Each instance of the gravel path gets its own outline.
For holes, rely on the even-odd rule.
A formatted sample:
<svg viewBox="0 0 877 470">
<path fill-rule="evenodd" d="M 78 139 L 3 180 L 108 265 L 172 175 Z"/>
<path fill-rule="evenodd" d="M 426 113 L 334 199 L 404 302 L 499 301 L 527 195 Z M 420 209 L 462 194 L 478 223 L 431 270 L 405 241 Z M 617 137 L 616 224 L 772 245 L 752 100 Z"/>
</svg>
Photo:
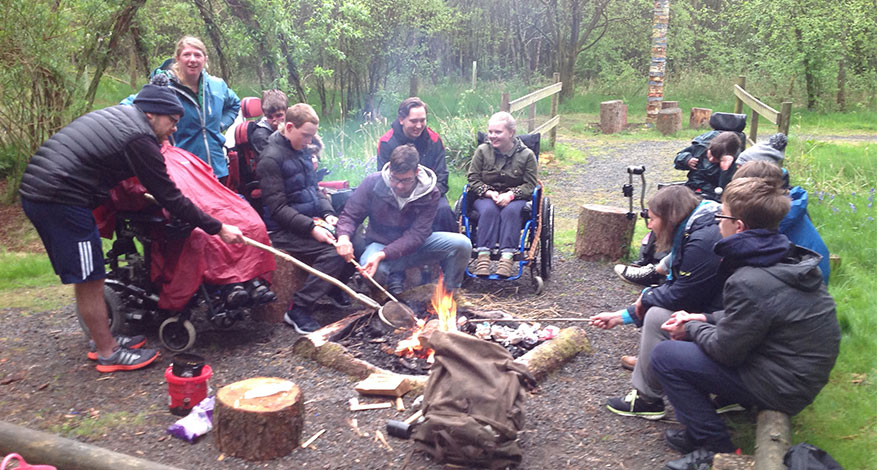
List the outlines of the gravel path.
<svg viewBox="0 0 877 470">
<path fill-rule="evenodd" d="M 215 371 L 211 383 L 214 388 L 255 375 L 287 377 L 299 385 L 308 401 L 304 439 L 325 428 L 327 432 L 309 449 L 300 449 L 285 458 L 263 463 L 250 463 L 218 454 L 210 435 L 193 445 L 166 436 L 164 429 L 176 419 L 166 411 L 167 389 L 162 375 L 171 355 L 145 371 L 101 376 L 84 357 L 84 342 L 71 307 L 32 315 L 9 309 L 0 310 L 5 334 L 0 340 L 0 398 L 5 421 L 62 434 L 117 451 L 186 469 L 325 468 L 374 469 L 403 467 L 408 459 L 407 468 L 440 468 L 418 453 L 410 457 L 411 442 L 391 439 L 392 452 L 374 441 L 375 430 L 383 430 L 386 420 L 408 415 L 384 410 L 349 413 L 346 401 L 355 395 L 351 381 L 342 374 L 291 354 L 290 347 L 298 336 L 286 326 L 243 322 L 224 332 L 198 324 L 199 338 L 192 352 L 205 356 Z M 620 355 L 635 353 L 638 335 L 634 327 L 622 327 L 609 331 L 588 330 L 594 354 L 582 354 L 544 381 L 526 406 L 527 426 L 520 439 L 526 469 L 589 468 L 656 469 L 677 456 L 664 445 L 661 432 L 674 425 L 668 421 L 657 422 L 614 416 L 603 407 L 606 399 L 629 391 L 629 373 L 618 366 Z M 655 182 L 679 180 L 685 175 L 670 169 L 670 159 L 687 141 L 623 142 L 597 146 L 588 140 L 560 139 L 588 155 L 586 163 L 573 166 L 545 165 L 541 177 L 548 187 L 556 212 L 556 230 L 574 229 L 580 204 L 587 202 L 626 206 L 620 187 L 627 181 L 627 165 L 645 164 L 651 193 Z M 528 274 L 518 282 L 475 282 L 466 288 L 474 299 L 490 294 L 495 301 L 507 302 L 510 308 L 552 309 L 563 316 L 584 315 L 621 307 L 634 300 L 638 290 L 617 280 L 609 263 L 590 263 L 573 258 L 569 248 L 558 247 L 553 275 L 544 294 L 536 299 Z M 370 437 L 357 437 L 347 421 L 356 417 L 359 427 Z"/>
</svg>

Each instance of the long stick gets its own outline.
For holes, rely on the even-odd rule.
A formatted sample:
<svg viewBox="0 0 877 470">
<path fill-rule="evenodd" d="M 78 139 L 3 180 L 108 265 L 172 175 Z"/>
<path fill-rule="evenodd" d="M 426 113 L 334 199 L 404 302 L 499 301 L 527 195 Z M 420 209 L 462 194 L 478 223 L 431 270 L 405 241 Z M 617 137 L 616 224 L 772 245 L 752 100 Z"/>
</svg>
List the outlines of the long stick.
<svg viewBox="0 0 877 470">
<path fill-rule="evenodd" d="M 246 244 L 259 248 L 294 264 L 298 267 L 340 288 L 352 298 L 359 301 L 369 307 L 376 309 L 380 309 L 380 304 L 374 300 L 364 295 L 358 293 L 337 279 L 322 272 L 295 258 L 286 253 L 264 244 L 244 236 L 243 239 Z"/>
<path fill-rule="evenodd" d="M 541 318 L 512 318 L 490 319 L 477 319 L 469 318 L 468 321 L 473 323 L 484 322 L 543 322 L 552 321 L 575 322 L 590 322 L 590 319 L 586 318 L 565 318 L 543 317 Z"/>
<path fill-rule="evenodd" d="M 362 266 L 354 259 L 349 260 L 359 271 L 361 275 L 367 279 L 382 292 L 391 300 L 394 302 L 399 303 L 398 299 L 382 286 L 369 274 L 362 270 Z"/>
</svg>

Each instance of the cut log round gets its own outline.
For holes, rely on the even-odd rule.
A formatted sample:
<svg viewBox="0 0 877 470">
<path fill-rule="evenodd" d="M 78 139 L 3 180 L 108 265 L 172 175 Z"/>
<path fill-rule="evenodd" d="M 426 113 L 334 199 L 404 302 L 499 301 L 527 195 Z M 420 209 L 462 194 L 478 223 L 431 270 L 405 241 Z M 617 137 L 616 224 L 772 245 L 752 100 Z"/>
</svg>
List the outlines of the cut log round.
<svg viewBox="0 0 877 470">
<path fill-rule="evenodd" d="M 661 109 L 666 109 L 679 108 L 679 102 L 677 101 L 662 101 L 661 104 Z"/>
<path fill-rule="evenodd" d="M 747 455 L 741 455 L 726 453 L 720 453 L 715 455 L 713 463 L 712 470 L 752 470 L 755 466 L 755 460 L 753 456 Z"/>
<path fill-rule="evenodd" d="M 299 446 L 304 420 L 304 407 L 302 394 L 296 385 L 284 379 L 268 377 L 257 377 L 233 383 L 222 388 L 217 392 L 214 413 L 214 441 L 220 451 L 228 455 L 248 460 L 267 460 L 287 455 Z"/>
<path fill-rule="evenodd" d="M 291 263 L 282 260 L 278 260 L 276 270 L 273 274 L 271 288 L 277 297 L 277 301 L 253 308 L 252 318 L 255 320 L 276 323 L 281 322 L 286 311 L 290 304 L 293 295 L 303 284 L 307 276 L 306 272 L 296 267 Z"/>
<path fill-rule="evenodd" d="M 681 119 L 682 109 L 678 108 L 667 108 L 659 111 L 656 123 L 656 127 L 662 135 L 666 135 L 673 134 L 681 130 Z"/>
<path fill-rule="evenodd" d="M 575 246 L 575 255 L 580 258 L 588 260 L 616 260 L 627 254 L 632 240 L 636 218 L 627 219 L 627 210 L 620 208 L 589 204 L 584 204 L 581 209 L 579 216 Z"/>
<path fill-rule="evenodd" d="M 712 114 L 712 110 L 708 108 L 701 108 L 693 107 L 690 112 L 689 128 L 693 129 L 704 128 L 709 127 L 709 120 Z"/>
<path fill-rule="evenodd" d="M 603 101 L 600 106 L 600 124 L 602 132 L 606 134 L 615 133 L 619 132 L 625 129 L 627 125 L 627 106 L 620 100 Z"/>
</svg>

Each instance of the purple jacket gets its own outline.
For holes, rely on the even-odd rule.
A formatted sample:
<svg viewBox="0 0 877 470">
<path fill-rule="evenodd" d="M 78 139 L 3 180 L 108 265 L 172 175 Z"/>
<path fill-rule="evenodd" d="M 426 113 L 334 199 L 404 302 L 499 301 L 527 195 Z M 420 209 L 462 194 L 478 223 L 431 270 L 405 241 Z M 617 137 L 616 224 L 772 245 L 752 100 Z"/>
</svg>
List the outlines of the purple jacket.
<svg viewBox="0 0 877 470">
<path fill-rule="evenodd" d="M 346 235 L 352 239 L 356 227 L 368 217 L 369 221 L 365 236 L 368 243 L 378 242 L 385 245 L 386 260 L 398 259 L 414 252 L 421 246 L 432 232 L 432 225 L 440 195 L 436 185 L 436 176 L 432 171 L 421 165 L 418 174 L 419 182 L 413 196 L 400 211 L 397 200 L 391 189 L 387 184 L 381 172 L 372 173 L 365 178 L 347 202 L 336 226 L 337 236 Z M 385 165 L 384 172 L 388 172 Z"/>
</svg>

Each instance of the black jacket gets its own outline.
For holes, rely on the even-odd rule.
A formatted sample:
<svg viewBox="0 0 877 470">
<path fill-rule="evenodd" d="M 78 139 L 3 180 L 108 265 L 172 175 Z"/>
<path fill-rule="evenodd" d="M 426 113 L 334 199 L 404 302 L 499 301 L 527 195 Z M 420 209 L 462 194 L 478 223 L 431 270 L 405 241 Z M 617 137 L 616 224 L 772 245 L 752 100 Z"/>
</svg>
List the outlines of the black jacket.
<svg viewBox="0 0 877 470">
<path fill-rule="evenodd" d="M 722 308 L 721 297 L 723 279 L 718 272 L 720 257 L 714 253 L 713 248 L 716 242 L 722 238 L 714 217 L 719 204 L 709 201 L 704 201 L 694 209 L 688 219 L 682 222 L 674 241 L 671 267 L 672 279 L 657 287 L 646 289 L 642 296 L 642 303 L 645 310 L 653 306 L 674 310 L 686 310 L 693 313 L 713 312 Z M 628 307 L 632 317 L 638 326 L 642 326 L 642 319 L 633 314 L 633 307 Z"/>
<path fill-rule="evenodd" d="M 281 229 L 303 236 L 309 235 L 314 226 L 313 218 L 334 214 L 331 204 L 328 199 L 321 196 L 318 192 L 316 174 L 313 168 L 310 153 L 295 150 L 280 132 L 275 132 L 269 137 L 268 142 L 260 158 L 257 168 L 265 211 L 264 218 L 269 231 Z"/>
<path fill-rule="evenodd" d="M 723 188 L 731 179 L 736 169 L 736 164 L 732 164 L 726 172 L 722 170 L 719 164 L 710 162 L 707 157 L 707 150 L 712 139 L 723 131 L 715 130 L 701 134 L 694 138 L 690 145 L 678 153 L 674 160 L 675 169 L 688 171 L 687 180 L 685 185 L 704 197 L 711 200 L 721 200 L 721 195 L 716 193 L 716 188 Z M 698 162 L 694 170 L 687 165 L 692 158 L 697 158 Z"/>
<path fill-rule="evenodd" d="M 414 140 L 409 139 L 404 133 L 398 119 L 393 122 L 391 129 L 380 138 L 378 146 L 377 163 L 377 171 L 380 172 L 388 161 L 393 150 L 400 145 L 413 143 L 419 154 L 420 159 L 419 164 L 431 169 L 435 173 L 437 180 L 436 186 L 441 196 L 448 192 L 448 181 L 449 173 L 447 167 L 445 149 L 439 135 L 429 128 L 425 128 L 418 138 Z"/>
<path fill-rule="evenodd" d="M 790 244 L 785 236 L 769 230 L 748 230 L 724 239 L 716 245 L 716 253 L 723 256 L 722 269 L 734 270 L 724 285 L 724 310 L 712 315 L 713 324 L 702 322 L 686 323 L 686 333 L 710 357 L 723 365 L 736 368 L 747 389 L 756 397 L 761 408 L 777 410 L 789 414 L 796 414 L 811 402 L 826 383 L 839 351 L 840 331 L 836 316 L 834 301 L 827 291 L 818 267 L 820 257 L 812 251 Z"/>
<path fill-rule="evenodd" d="M 219 221 L 205 214 L 181 194 L 170 178 L 156 137 L 144 113 L 132 105 L 118 105 L 88 113 L 78 118 L 47 140 L 30 160 L 23 176 L 20 191 L 22 197 L 31 201 L 55 203 L 94 209 L 109 197 L 109 190 L 121 181 L 136 175 L 148 191 L 173 215 L 212 234 L 218 233 L 221 227 Z"/>
</svg>

